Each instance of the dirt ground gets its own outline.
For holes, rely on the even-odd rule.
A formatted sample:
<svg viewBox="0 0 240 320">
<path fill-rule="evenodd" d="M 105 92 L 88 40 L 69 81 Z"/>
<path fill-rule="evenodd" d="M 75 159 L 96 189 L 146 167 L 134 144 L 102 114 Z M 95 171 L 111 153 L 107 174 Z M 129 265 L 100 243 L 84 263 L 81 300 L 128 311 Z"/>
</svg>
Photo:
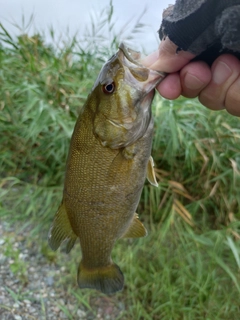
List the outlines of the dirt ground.
<svg viewBox="0 0 240 320">
<path fill-rule="evenodd" d="M 6 223 L 0 223 L 0 320 L 52 320 L 71 319 L 75 320 L 80 319 L 86 320 L 97 319 L 115 319 L 119 317 L 122 319 L 126 318 L 121 316 L 125 308 L 123 302 L 119 301 L 114 296 L 110 297 L 99 295 L 88 296 L 89 308 L 79 301 L 74 295 L 69 293 L 59 281 L 60 277 L 68 276 L 64 266 L 59 269 L 59 266 L 50 262 L 40 253 L 36 242 L 29 245 L 28 236 L 25 229 L 23 233 L 14 231 L 16 227 L 10 226 Z M 73 291 L 78 292 L 78 287 L 73 285 Z"/>
</svg>

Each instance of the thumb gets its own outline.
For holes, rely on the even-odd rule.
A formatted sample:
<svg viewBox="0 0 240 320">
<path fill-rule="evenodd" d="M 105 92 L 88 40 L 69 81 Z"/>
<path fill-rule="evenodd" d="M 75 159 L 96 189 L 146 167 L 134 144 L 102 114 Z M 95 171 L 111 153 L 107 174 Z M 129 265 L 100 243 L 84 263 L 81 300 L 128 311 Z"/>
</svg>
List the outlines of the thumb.
<svg viewBox="0 0 240 320">
<path fill-rule="evenodd" d="M 141 63 L 145 66 L 151 69 L 169 73 L 177 72 L 191 60 L 195 57 L 195 55 L 189 52 L 185 51 L 177 51 L 177 46 L 167 37 L 165 40 L 161 41 L 160 45 L 158 50 L 152 53 L 141 60 Z"/>
</svg>

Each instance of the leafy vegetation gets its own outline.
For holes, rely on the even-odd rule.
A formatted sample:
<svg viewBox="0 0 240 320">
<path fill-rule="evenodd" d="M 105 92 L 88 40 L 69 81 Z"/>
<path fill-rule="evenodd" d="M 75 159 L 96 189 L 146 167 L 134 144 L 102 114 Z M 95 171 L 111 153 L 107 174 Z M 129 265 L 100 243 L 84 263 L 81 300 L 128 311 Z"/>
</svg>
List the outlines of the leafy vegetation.
<svg viewBox="0 0 240 320">
<path fill-rule="evenodd" d="M 123 302 L 124 308 L 118 319 L 239 319 L 240 268 L 239 223 L 240 214 L 238 193 L 240 185 L 240 132 L 239 119 L 224 112 L 212 112 L 204 108 L 195 100 L 180 99 L 173 102 L 156 96 L 152 107 L 155 120 L 155 131 L 153 147 L 153 155 L 160 187 L 155 188 L 146 183 L 142 196 L 138 212 L 150 232 L 147 238 L 135 240 L 119 240 L 113 252 L 113 258 L 121 266 L 126 278 L 125 290 L 114 298 L 115 303 Z M 97 25 L 93 23 L 86 32 L 86 38 L 80 43 L 73 39 L 62 47 L 46 44 L 40 33 L 31 37 L 25 34 L 13 39 L 1 25 L 0 68 L 0 215 L 1 221 L 17 226 L 16 233 L 27 232 L 28 246 L 37 241 L 39 254 L 49 262 L 67 270 L 66 277 L 59 277 L 57 285 L 68 294 L 75 296 L 77 303 L 94 313 L 94 305 L 90 301 L 99 294 L 88 290 L 80 291 L 76 286 L 75 279 L 80 250 L 78 246 L 68 256 L 60 252 L 54 253 L 47 246 L 47 232 L 61 198 L 65 164 L 71 134 L 78 114 L 93 84 L 102 64 L 116 50 L 121 34 L 115 33 L 111 7 L 101 13 Z M 13 259 L 12 271 L 23 285 L 26 280 L 28 265 L 22 266 L 19 250 L 15 250 L 10 240 L 3 245 L 3 253 Z M 62 306 L 63 311 L 68 319 L 73 319 L 71 312 Z M 103 37 L 99 31 L 104 28 L 110 32 Z M 55 42 L 54 33 L 51 29 L 52 42 Z M 138 24 L 135 31 L 140 29 Z"/>
</svg>

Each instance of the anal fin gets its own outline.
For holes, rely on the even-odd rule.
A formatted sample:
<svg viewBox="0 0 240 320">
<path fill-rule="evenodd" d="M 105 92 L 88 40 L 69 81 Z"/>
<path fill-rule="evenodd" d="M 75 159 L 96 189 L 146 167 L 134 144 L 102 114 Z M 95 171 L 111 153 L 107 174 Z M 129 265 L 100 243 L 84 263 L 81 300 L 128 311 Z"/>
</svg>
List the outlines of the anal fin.
<svg viewBox="0 0 240 320">
<path fill-rule="evenodd" d="M 129 227 L 125 233 L 123 234 L 122 238 L 136 238 L 143 237 L 147 235 L 147 231 L 146 229 L 139 219 L 137 213 L 135 213 L 132 221 Z"/>
<path fill-rule="evenodd" d="M 147 178 L 150 183 L 154 186 L 158 187 L 158 185 L 155 174 L 154 169 L 154 162 L 152 157 L 151 155 L 148 162 L 147 171 Z"/>
<path fill-rule="evenodd" d="M 65 207 L 64 203 L 62 202 L 56 214 L 48 235 L 48 243 L 52 250 L 56 251 L 63 241 L 66 241 L 66 253 L 70 252 L 77 238 L 76 234 L 73 231 L 70 224 Z"/>
</svg>

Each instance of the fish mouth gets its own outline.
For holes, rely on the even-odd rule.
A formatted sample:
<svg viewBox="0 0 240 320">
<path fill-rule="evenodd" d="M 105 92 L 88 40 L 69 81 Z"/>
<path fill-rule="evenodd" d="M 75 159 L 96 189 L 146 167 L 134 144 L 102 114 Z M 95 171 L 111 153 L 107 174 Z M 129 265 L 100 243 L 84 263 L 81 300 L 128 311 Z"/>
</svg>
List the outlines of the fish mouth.
<svg viewBox="0 0 240 320">
<path fill-rule="evenodd" d="M 149 94 L 162 80 L 166 77 L 167 73 L 162 72 L 150 69 L 144 66 L 139 62 L 141 58 L 141 53 L 137 51 L 133 50 L 129 48 L 122 42 L 119 46 L 118 57 L 119 59 L 125 67 L 125 80 L 138 89 L 144 93 L 144 96 Z M 148 96 L 151 98 L 151 95 Z"/>
</svg>

